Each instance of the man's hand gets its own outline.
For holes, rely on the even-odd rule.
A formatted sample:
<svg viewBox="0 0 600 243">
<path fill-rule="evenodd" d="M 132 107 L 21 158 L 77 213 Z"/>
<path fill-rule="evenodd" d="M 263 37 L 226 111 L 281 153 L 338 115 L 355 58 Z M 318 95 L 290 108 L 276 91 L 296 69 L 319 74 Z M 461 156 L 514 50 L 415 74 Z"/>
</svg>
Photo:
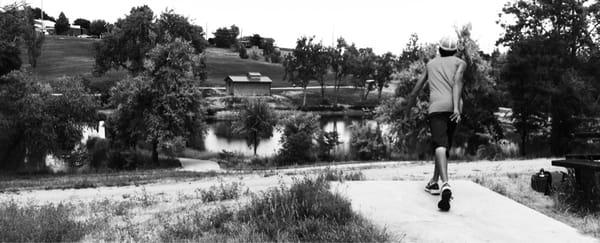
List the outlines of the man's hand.
<svg viewBox="0 0 600 243">
<path fill-rule="evenodd" d="M 461 119 L 461 114 L 459 109 L 454 109 L 454 110 L 453 114 L 450 117 L 451 121 L 454 121 L 455 123 L 459 123 Z"/>
</svg>

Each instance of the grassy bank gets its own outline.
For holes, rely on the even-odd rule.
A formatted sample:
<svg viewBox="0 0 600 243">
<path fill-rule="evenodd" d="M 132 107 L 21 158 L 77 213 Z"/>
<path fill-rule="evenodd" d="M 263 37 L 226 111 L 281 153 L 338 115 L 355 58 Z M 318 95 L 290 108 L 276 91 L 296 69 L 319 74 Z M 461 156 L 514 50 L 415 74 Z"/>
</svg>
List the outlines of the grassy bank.
<svg viewBox="0 0 600 243">
<path fill-rule="evenodd" d="M 345 88 L 339 90 L 338 97 L 338 104 L 342 105 L 374 107 L 378 105 L 380 101 L 376 92 L 371 92 L 366 100 L 362 100 L 361 96 L 363 95 L 363 89 Z M 329 89 L 325 89 L 325 103 L 322 102 L 321 89 L 311 89 L 307 90 L 306 106 L 332 105 L 335 100 L 335 94 L 334 89 L 327 88 Z M 273 93 L 279 95 L 289 98 L 296 106 L 301 106 L 303 101 L 303 90 L 297 90 L 289 91 L 281 90 L 274 90 Z M 383 93 L 382 98 L 387 96 L 390 94 Z"/>
<path fill-rule="evenodd" d="M 42 190 L 59 189 L 82 188 L 109 187 L 118 186 L 141 185 L 153 183 L 169 181 L 170 182 L 196 180 L 201 178 L 212 177 L 218 175 L 213 172 L 197 172 L 181 171 L 170 169 L 153 169 L 151 170 L 142 170 L 109 172 L 91 172 L 76 174 L 68 174 L 64 173 L 52 174 L 0 174 L 0 192 L 11 192 L 23 190 Z"/>
<path fill-rule="evenodd" d="M 259 194 L 245 193 L 241 185 L 236 183 L 216 185 L 208 190 L 198 190 L 194 193 L 172 197 L 167 197 L 162 194 L 151 194 L 142 189 L 139 193 L 120 199 L 101 199 L 93 202 L 62 205 L 33 206 L 10 203 L 0 206 L 0 237 L 0 241 L 87 241 L 182 242 L 269 242 L 276 241 L 291 242 L 383 242 L 397 240 L 353 211 L 349 201 L 337 194 L 330 192 L 328 182 L 321 176 L 319 179 L 298 179 L 291 185 L 281 185 Z M 12 226 L 14 218 L 18 219 L 17 228 Z M 207 197 L 210 194 L 226 196 Z M 49 219 L 59 220 L 51 224 Z"/>
<path fill-rule="evenodd" d="M 600 213 L 583 213 L 572 210 L 570 206 L 559 200 L 554 196 L 546 196 L 542 193 L 536 192 L 531 189 L 530 182 L 531 178 L 531 174 L 519 174 L 511 173 L 509 174 L 499 174 L 491 176 L 481 177 L 473 177 L 472 180 L 496 192 L 514 200 L 524 205 L 555 219 L 571 226 L 577 229 L 581 232 L 600 239 Z"/>
</svg>

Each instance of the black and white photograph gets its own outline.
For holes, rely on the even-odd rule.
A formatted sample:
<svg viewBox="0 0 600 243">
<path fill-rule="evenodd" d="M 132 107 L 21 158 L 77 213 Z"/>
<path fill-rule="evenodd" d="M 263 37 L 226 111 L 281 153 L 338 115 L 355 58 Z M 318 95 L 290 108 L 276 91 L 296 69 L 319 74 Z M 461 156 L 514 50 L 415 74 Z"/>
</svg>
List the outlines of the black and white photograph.
<svg viewBox="0 0 600 243">
<path fill-rule="evenodd" d="M 600 242 L 600 0 L 294 0 L 217 1 L 189 0 L 0 0 L 0 242 L 414 242 L 418 243 L 539 242 L 575 243 Z"/>
</svg>

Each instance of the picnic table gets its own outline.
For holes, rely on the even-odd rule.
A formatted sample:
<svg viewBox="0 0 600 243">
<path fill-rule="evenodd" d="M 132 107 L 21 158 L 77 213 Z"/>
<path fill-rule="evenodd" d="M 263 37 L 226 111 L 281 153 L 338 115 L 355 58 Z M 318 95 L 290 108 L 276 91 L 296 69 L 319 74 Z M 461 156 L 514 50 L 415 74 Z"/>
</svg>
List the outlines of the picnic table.
<svg viewBox="0 0 600 243">
<path fill-rule="evenodd" d="M 569 169 L 574 170 L 576 183 L 579 190 L 583 192 L 584 200 L 591 199 L 595 196 L 594 192 L 600 189 L 600 180 L 596 173 L 600 172 L 600 154 L 570 154 L 566 156 L 564 160 L 556 160 L 552 161 L 552 165 L 555 166 L 565 167 Z M 600 139 L 600 132 L 581 132 L 573 134 L 575 138 L 585 139 L 594 142 Z"/>
</svg>

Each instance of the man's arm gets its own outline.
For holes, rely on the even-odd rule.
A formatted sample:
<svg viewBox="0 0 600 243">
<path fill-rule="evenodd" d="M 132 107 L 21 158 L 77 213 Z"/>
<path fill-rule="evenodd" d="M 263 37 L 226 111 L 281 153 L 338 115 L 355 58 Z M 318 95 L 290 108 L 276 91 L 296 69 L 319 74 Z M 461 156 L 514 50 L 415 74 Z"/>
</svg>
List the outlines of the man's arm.
<svg viewBox="0 0 600 243">
<path fill-rule="evenodd" d="M 465 62 L 461 62 L 454 77 L 453 96 L 453 105 L 454 111 L 452 117 L 451 115 L 451 120 L 453 120 L 457 122 L 459 122 L 461 118 L 460 116 L 461 110 L 461 97 L 464 84 L 463 83 L 463 78 L 464 72 L 466 68 L 466 64 Z"/>
<path fill-rule="evenodd" d="M 427 69 L 425 69 L 425 72 L 417 82 L 411 93 L 409 95 L 409 107 L 415 106 L 414 105 L 419 92 L 421 91 L 428 77 Z"/>
</svg>

